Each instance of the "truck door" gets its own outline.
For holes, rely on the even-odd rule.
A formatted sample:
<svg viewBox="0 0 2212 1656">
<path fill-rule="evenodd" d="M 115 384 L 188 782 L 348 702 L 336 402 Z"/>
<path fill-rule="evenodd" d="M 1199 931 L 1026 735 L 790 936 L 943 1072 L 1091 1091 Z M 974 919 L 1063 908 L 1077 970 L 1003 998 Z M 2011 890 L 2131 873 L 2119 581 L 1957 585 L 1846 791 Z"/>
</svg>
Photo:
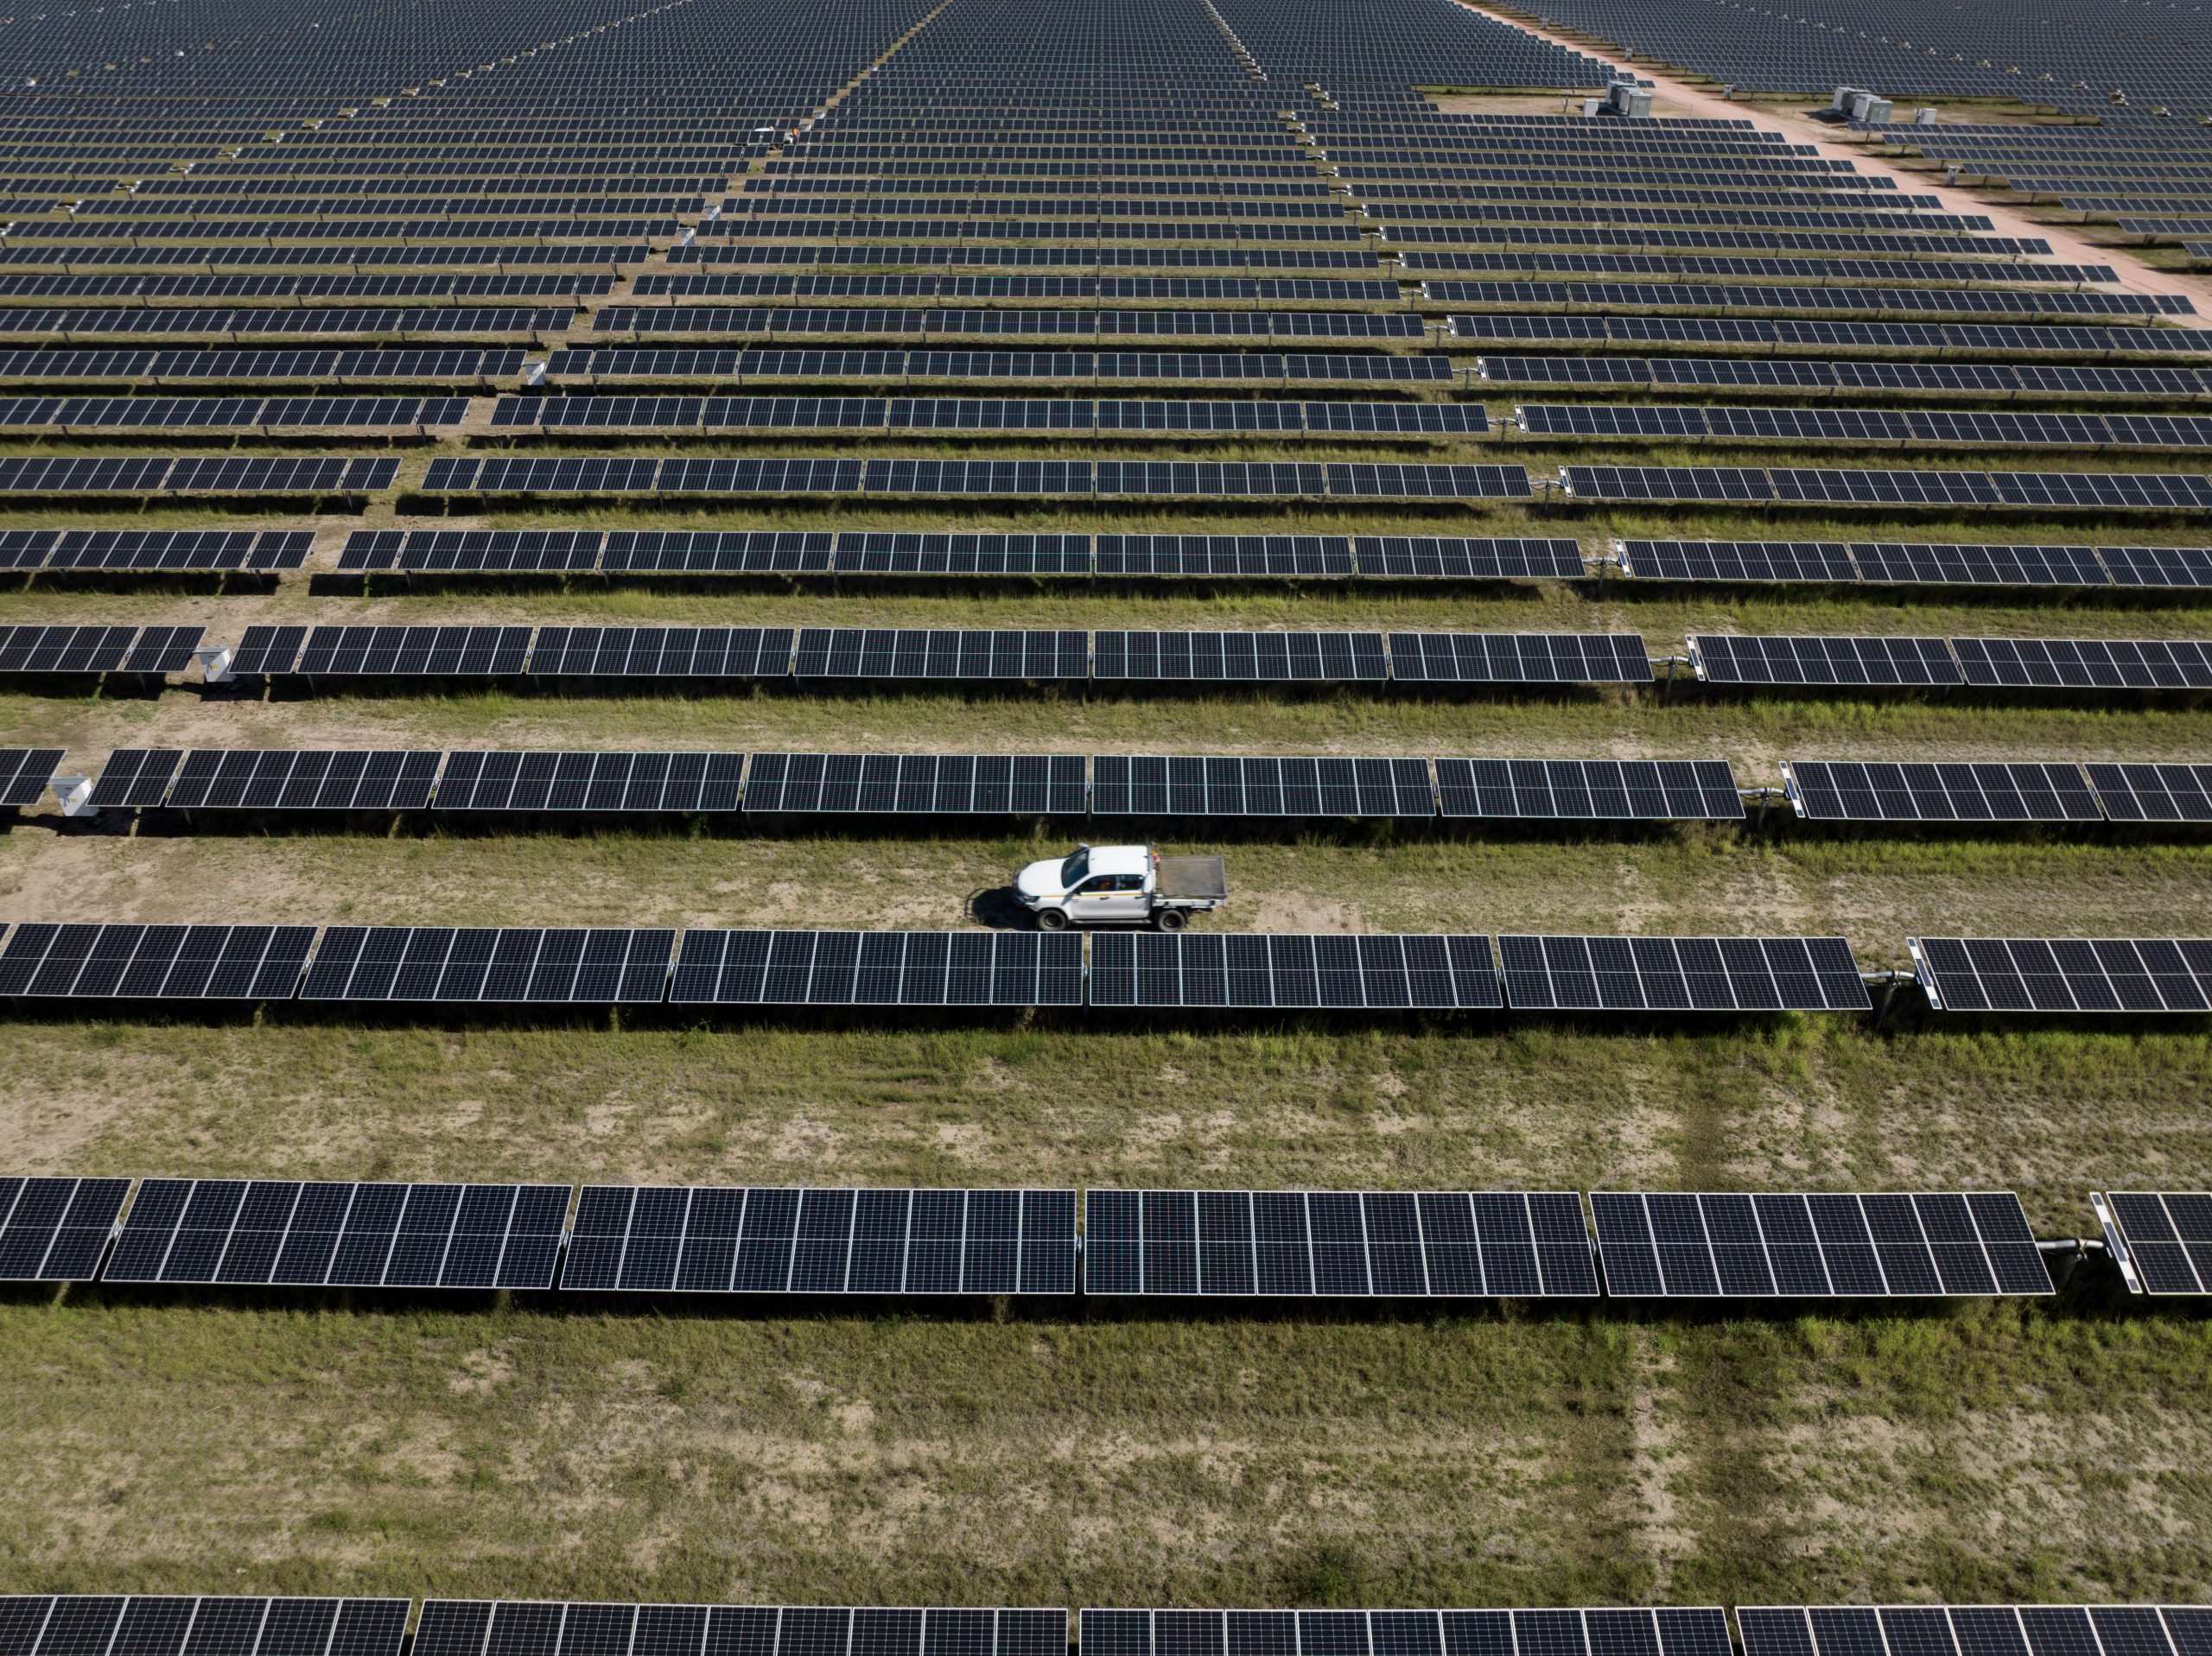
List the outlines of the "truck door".
<svg viewBox="0 0 2212 1656">
<path fill-rule="evenodd" d="M 1108 923 L 1140 921 L 1148 917 L 1149 903 L 1142 889 L 1142 877 L 1135 875 L 1094 875 L 1084 882 L 1068 899 L 1066 906 L 1071 918 L 1079 923 Z"/>
</svg>

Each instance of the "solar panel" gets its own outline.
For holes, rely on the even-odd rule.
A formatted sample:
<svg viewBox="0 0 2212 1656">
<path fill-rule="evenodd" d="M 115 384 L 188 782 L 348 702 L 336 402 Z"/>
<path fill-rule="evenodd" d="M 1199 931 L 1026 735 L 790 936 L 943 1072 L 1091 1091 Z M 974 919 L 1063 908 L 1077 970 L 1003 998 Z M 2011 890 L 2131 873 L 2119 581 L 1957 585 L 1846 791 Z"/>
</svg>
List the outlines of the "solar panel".
<svg viewBox="0 0 2212 1656">
<path fill-rule="evenodd" d="M 158 751 L 143 752 L 135 766 L 126 765 L 111 790 L 105 773 L 90 803 L 165 805 L 170 809 L 263 811 L 420 810 L 428 808 L 441 756 L 437 750 L 196 750 L 182 755 L 181 765 L 170 762 Z"/>
<path fill-rule="evenodd" d="M 156 1178 L 143 1182 L 104 1276 L 105 1281 L 544 1290 L 551 1287 L 570 1198 L 569 1185 L 309 1183 L 278 1180 Z"/>
<path fill-rule="evenodd" d="M 1978 687 L 2028 688 L 2151 689 L 2212 688 L 2212 640 L 2009 639 L 1960 638 L 1950 640 L 1966 682 Z"/>
<path fill-rule="evenodd" d="M 1074 1006 L 1083 1001 L 1083 939 L 1075 933 L 898 931 L 879 932 L 717 930 L 687 928 L 669 997 L 676 1004 L 771 1005 Z"/>
<path fill-rule="evenodd" d="M 1651 1609 L 1385 1610 L 1083 1609 L 1080 1648 L 1091 1656 L 1728 1656 L 1731 1646 L 1725 1612 L 1715 1607 Z"/>
<path fill-rule="evenodd" d="M 1099 680 L 1233 682 L 1380 682 L 1388 676 L 1381 634 L 1343 632 L 1187 632 L 1103 631 L 1094 633 L 1091 676 Z"/>
<path fill-rule="evenodd" d="M 66 676 L 96 676 L 118 673 L 167 676 L 189 666 L 206 629 L 197 626 L 18 625 L 0 626 L 0 674 Z"/>
<path fill-rule="evenodd" d="M 1091 939 L 1090 1003 L 1096 1006 L 1223 1006 L 1289 1008 L 1495 1010 L 1503 1005 L 1490 938 L 1477 935 L 1397 935 L 1205 934 L 1101 931 Z"/>
<path fill-rule="evenodd" d="M 272 676 L 286 674 L 336 678 L 513 676 L 522 674 L 532 633 L 528 626 L 424 625 L 318 625 L 306 631 L 296 661 L 288 667 L 278 663 L 278 638 L 257 639 L 250 628 L 231 669 L 235 675 L 252 670 Z M 267 653 L 248 646 L 266 644 Z M 240 666 L 241 659 L 253 663 L 253 668 Z"/>
<path fill-rule="evenodd" d="M 735 752 L 593 752 L 504 750 L 461 750 L 447 752 L 432 803 L 438 811 L 479 812 L 709 813 L 734 811 L 739 804 L 745 756 Z"/>
<path fill-rule="evenodd" d="M 2104 1233 L 2108 1253 L 2118 1266 L 2132 1293 L 2156 1295 L 2201 1295 L 2212 1292 L 2212 1192 L 2171 1191 L 2091 1192 L 2090 1200 Z"/>
<path fill-rule="evenodd" d="M 1435 683 L 1650 682 L 1652 676 L 1649 650 L 1642 636 L 1632 634 L 1391 633 L 1387 636 L 1392 680 Z"/>
<path fill-rule="evenodd" d="M 1872 1002 L 1845 940 L 1839 937 L 1672 937 L 1510 935 L 1499 937 L 1506 1003 L 1517 1009 L 1686 1011 L 1867 1011 Z"/>
<path fill-rule="evenodd" d="M 1782 765 L 1786 792 L 1799 816 L 1809 821 L 2018 822 L 2101 821 L 2100 800 L 2075 764 L 2034 762 L 1968 763 L 1884 763 L 1794 761 Z"/>
<path fill-rule="evenodd" d="M 37 803 L 66 755 L 64 748 L 0 748 L 0 809 L 25 808 Z"/>
<path fill-rule="evenodd" d="M 1065 1656 L 1069 1646 L 1065 1609 L 756 1607 L 430 1599 L 425 1599 L 413 1649 L 422 1656 L 484 1656 L 488 1650 L 521 1656 L 612 1656 L 618 1652 L 658 1653 L 662 1656 Z"/>
<path fill-rule="evenodd" d="M 24 1177 L 0 1177 L 0 1282 L 63 1282 L 89 1280 L 94 1276 L 132 1182 L 130 1178 Z"/>
<path fill-rule="evenodd" d="M 304 1001 L 448 1003 L 656 1004 L 664 999 L 677 936 L 674 929 L 376 927 L 327 926 L 297 992 Z"/>
<path fill-rule="evenodd" d="M 1441 816 L 1452 818 L 1648 821 L 1691 820 L 1740 821 L 1745 814 L 1740 788 L 1727 761 L 1512 760 L 1454 758 L 1435 760 Z"/>
<path fill-rule="evenodd" d="M 2212 1618 L 2202 1608 L 2142 1605 L 2093 1606 L 2041 1603 L 2017 1605 L 1919 1605 L 1906 1607 L 1738 1607 L 1745 1656 L 1866 1656 L 1870 1650 L 1932 1653 L 1955 1650 L 2006 1656 L 2083 1656 L 2100 1652 L 2126 1652 L 2131 1656 L 2190 1656 L 2212 1627 Z"/>
<path fill-rule="evenodd" d="M 181 749 L 118 749 L 112 752 L 87 797 L 87 804 L 94 809 L 150 808 L 162 805 L 185 753 Z"/>
<path fill-rule="evenodd" d="M 1377 758 L 1170 757 L 1096 755 L 1092 758 L 1092 812 L 1103 815 L 1321 817 L 1427 817 L 1435 815 L 1435 797 L 1427 759 Z"/>
<path fill-rule="evenodd" d="M 2180 764 L 2091 764 L 2085 767 L 2096 807 L 2111 821 L 2196 822 L 2212 821 L 2212 767 Z"/>
<path fill-rule="evenodd" d="M 1592 1192 L 1608 1294 L 1615 1298 L 2046 1295 L 2054 1288 L 2018 1198 L 2012 1192 L 1906 1194 Z"/>
<path fill-rule="evenodd" d="M 9 1649 L 18 1656 L 84 1656 L 90 1652 L 130 1652 L 132 1656 L 399 1656 L 413 1602 L 409 1599 L 64 1595 L 0 1598 L 0 1623 L 9 1629 Z"/>
<path fill-rule="evenodd" d="M 1956 685 L 1967 682 L 1945 638 L 1747 636 L 1692 635 L 1688 644 L 1699 678 L 1712 684 L 1890 687 Z"/>
<path fill-rule="evenodd" d="M 1489 1297 L 1595 1297 L 1598 1286 L 1580 1196 L 1572 1192 L 1090 1190 L 1085 1192 L 1084 1267 L 1085 1295 Z"/>
<path fill-rule="evenodd" d="M 257 1000 L 291 997 L 315 934 L 309 926 L 51 923 L 19 924 L 0 953 L 0 995 L 48 999 L 158 999 L 165 1000 Z"/>
<path fill-rule="evenodd" d="M 1943 1011 L 2128 1013 L 2201 1012 L 2212 1008 L 2212 939 L 1908 937 L 1918 980 L 1932 1008 Z"/>
<path fill-rule="evenodd" d="M 756 753 L 750 758 L 743 803 L 748 813 L 896 813 L 901 815 L 1080 815 L 1086 809 L 1085 762 L 1080 755 L 945 755 Z"/>
<path fill-rule="evenodd" d="M 698 1188 L 586 1185 L 582 1193 L 561 1285 L 569 1290 L 726 1293 L 1071 1294 L 1075 1291 L 1076 1200 L 1073 1190 Z"/>
<path fill-rule="evenodd" d="M 918 679 L 922 680 L 1078 680 L 1089 676 L 1089 635 L 1077 630 L 965 630 L 804 628 L 798 632 L 791 670 L 799 677 Z"/>
</svg>

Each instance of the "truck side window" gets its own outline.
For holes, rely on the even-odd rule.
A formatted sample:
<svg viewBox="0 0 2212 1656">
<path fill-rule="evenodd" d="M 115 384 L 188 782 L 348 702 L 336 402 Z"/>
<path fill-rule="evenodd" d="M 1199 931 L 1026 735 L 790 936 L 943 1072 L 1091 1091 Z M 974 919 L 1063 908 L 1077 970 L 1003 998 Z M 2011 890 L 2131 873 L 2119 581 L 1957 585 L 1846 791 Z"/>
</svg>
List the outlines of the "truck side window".
<svg viewBox="0 0 2212 1656">
<path fill-rule="evenodd" d="M 1144 876 L 1138 874 L 1127 874 L 1116 877 L 1116 886 L 1117 891 L 1127 893 L 1141 893 L 1144 888 Z"/>
</svg>

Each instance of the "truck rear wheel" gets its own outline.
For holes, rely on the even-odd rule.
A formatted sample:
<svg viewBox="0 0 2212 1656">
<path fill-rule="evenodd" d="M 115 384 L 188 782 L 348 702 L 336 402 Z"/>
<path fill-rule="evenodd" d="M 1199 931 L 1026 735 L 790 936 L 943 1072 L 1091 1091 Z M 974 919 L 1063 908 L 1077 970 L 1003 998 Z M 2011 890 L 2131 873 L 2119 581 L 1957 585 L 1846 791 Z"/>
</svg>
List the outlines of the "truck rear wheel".
<svg viewBox="0 0 2212 1656">
<path fill-rule="evenodd" d="M 1165 932 L 1178 932 L 1185 928 L 1188 917 L 1181 909 L 1167 908 L 1158 910 L 1152 918 L 1155 930 Z"/>
<path fill-rule="evenodd" d="M 1043 909 L 1037 913 L 1037 923 L 1039 930 L 1046 931 L 1058 931 L 1065 930 L 1069 923 L 1065 911 L 1056 909 Z"/>
</svg>

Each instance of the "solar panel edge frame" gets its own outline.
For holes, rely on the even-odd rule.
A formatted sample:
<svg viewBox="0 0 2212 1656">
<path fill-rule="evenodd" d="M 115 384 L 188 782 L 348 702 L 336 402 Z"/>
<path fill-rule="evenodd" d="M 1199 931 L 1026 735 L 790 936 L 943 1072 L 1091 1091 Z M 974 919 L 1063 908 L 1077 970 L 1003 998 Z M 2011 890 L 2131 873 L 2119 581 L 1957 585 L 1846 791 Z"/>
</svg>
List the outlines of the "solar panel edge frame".
<svg viewBox="0 0 2212 1656">
<path fill-rule="evenodd" d="M 2141 1278 L 2118 1220 L 2105 1193 L 2093 1189 L 2088 1193 L 2088 1202 L 2103 1233 L 2107 1254 L 2120 1272 L 2131 1297 L 2147 1297 L 2150 1291 Z"/>
</svg>

